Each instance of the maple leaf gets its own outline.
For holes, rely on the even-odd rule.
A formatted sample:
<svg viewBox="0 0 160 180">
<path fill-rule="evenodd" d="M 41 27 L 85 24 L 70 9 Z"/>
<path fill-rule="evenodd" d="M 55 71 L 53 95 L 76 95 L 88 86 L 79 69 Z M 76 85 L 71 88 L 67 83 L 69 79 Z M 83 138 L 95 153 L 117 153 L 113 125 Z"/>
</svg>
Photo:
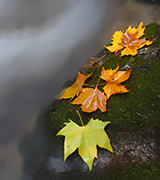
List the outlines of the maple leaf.
<svg viewBox="0 0 160 180">
<path fill-rule="evenodd" d="M 137 50 L 138 49 L 142 48 L 144 45 L 148 45 L 152 44 L 155 40 L 151 41 L 144 39 L 146 38 L 139 39 L 143 34 L 144 36 L 144 31 L 146 27 L 143 27 L 142 29 L 143 22 L 141 22 L 138 28 L 131 28 L 131 26 L 129 26 L 125 33 L 124 33 L 120 31 L 116 31 L 113 36 L 112 41 L 113 39 L 112 46 L 103 46 L 107 49 L 112 52 L 116 52 L 114 53 L 118 55 L 120 51 L 121 52 L 121 56 L 127 55 L 131 55 L 133 56 L 137 54 L 138 53 Z"/>
<path fill-rule="evenodd" d="M 86 79 L 90 77 L 92 74 L 92 73 L 87 75 L 87 76 L 84 75 L 79 72 L 78 71 L 78 76 L 74 84 L 73 84 L 69 87 L 62 91 L 61 94 L 64 94 L 59 98 L 61 99 L 65 99 L 74 98 L 75 95 L 79 96 L 78 95 L 82 90 L 83 88 L 82 87 Z"/>
<path fill-rule="evenodd" d="M 88 124 L 84 126 L 79 126 L 71 120 L 70 121 L 69 123 L 64 123 L 67 125 L 56 134 L 65 136 L 64 149 L 64 162 L 70 154 L 72 154 L 78 147 L 78 152 L 79 154 L 87 165 L 89 166 L 89 170 L 93 169 L 92 168 L 92 166 L 95 156 L 97 159 L 97 150 L 96 145 L 97 145 L 102 148 L 108 149 L 111 152 L 113 152 L 112 148 L 110 144 L 110 140 L 108 137 L 108 136 L 104 130 L 104 127 L 109 123 L 111 123 L 109 121 L 105 122 L 102 121 L 97 119 L 93 121 L 93 117 L 88 123 Z"/>
<path fill-rule="evenodd" d="M 131 68 L 127 71 L 118 71 L 119 67 L 119 65 L 117 62 L 117 68 L 113 70 L 111 69 L 105 70 L 103 66 L 102 67 L 101 76 L 99 77 L 107 82 L 107 85 L 103 87 L 103 89 L 107 97 L 108 100 L 109 98 L 112 94 L 113 94 L 113 95 L 117 93 L 125 93 L 130 91 L 126 89 L 125 86 L 120 84 L 122 82 L 126 81 L 129 77 L 131 73 Z"/>
<path fill-rule="evenodd" d="M 101 92 L 96 86 L 95 89 L 91 88 L 84 88 L 80 95 L 71 103 L 74 104 L 82 104 L 81 108 L 82 110 L 82 111 L 90 113 L 91 112 L 95 111 L 99 108 L 102 112 L 105 112 L 106 110 L 106 103 L 107 99 L 103 92 Z"/>
</svg>

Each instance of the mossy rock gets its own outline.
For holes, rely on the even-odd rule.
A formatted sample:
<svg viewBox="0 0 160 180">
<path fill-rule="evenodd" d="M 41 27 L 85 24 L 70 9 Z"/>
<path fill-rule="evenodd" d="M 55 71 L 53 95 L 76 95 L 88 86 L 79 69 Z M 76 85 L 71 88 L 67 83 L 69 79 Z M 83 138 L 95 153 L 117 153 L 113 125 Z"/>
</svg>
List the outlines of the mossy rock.
<svg viewBox="0 0 160 180">
<path fill-rule="evenodd" d="M 112 122 L 106 128 L 107 133 L 111 140 L 112 145 L 118 147 L 122 147 L 119 144 L 128 139 L 133 139 L 137 142 L 138 141 L 142 142 L 147 141 L 150 143 L 154 141 L 156 144 L 156 152 L 159 152 L 160 138 L 159 134 L 160 130 L 160 67 L 160 26 L 156 23 L 152 23 L 146 26 L 145 35 L 146 39 L 152 40 L 156 38 L 155 42 L 151 46 L 146 46 L 138 51 L 137 55 L 133 57 L 131 56 L 127 56 L 121 57 L 109 52 L 105 48 L 96 56 L 90 59 L 88 63 L 79 71 L 86 75 L 93 71 L 93 75 L 87 80 L 91 84 L 96 84 L 98 78 L 100 74 L 102 65 L 107 69 L 115 69 L 118 61 L 120 66 L 120 70 L 126 70 L 132 66 L 132 72 L 130 78 L 126 82 L 122 83 L 130 92 L 124 94 L 120 94 L 112 95 L 107 102 L 107 111 L 103 113 L 99 110 L 92 113 L 86 113 L 82 112 L 80 106 L 71 104 L 71 100 L 55 100 L 52 105 L 47 116 L 46 121 L 49 131 L 55 135 L 60 129 L 64 127 L 64 123 L 69 122 L 69 118 L 81 126 L 81 123 L 76 112 L 77 109 L 79 111 L 85 124 L 92 118 Z M 155 162 L 151 162 L 153 167 L 156 169 L 160 166 L 156 164 L 159 155 L 156 154 Z M 114 176 L 116 180 L 118 170 L 114 169 Z M 66 87 L 70 86 L 75 80 L 66 83 Z M 153 171 L 157 179 L 157 176 L 160 178 L 160 174 L 155 173 L 158 171 Z M 61 143 L 63 143 L 63 137 L 59 136 L 58 137 Z M 133 161 L 129 167 L 129 170 L 133 169 Z M 138 168 L 142 170 L 145 169 L 143 167 L 138 165 L 137 169 Z M 152 166 L 145 165 L 150 169 Z M 131 177 L 135 177 L 133 173 Z M 134 179 L 128 176 L 130 179 Z M 140 171 L 135 170 L 135 172 Z"/>
</svg>

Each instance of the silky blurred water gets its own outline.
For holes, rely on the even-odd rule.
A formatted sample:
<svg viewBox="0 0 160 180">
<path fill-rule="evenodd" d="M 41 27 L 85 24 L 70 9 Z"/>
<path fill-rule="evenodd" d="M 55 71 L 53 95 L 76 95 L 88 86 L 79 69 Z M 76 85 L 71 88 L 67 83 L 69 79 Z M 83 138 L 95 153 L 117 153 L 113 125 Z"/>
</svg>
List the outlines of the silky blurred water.
<svg viewBox="0 0 160 180">
<path fill-rule="evenodd" d="M 38 0 L 0 0 L 0 118 L 0 175 L 2 180 L 15 180 L 32 179 L 32 173 L 35 172 L 39 164 L 43 164 L 45 158 L 42 153 L 43 149 L 42 145 L 44 141 L 44 128 L 45 110 L 47 110 L 53 101 L 55 96 L 59 93 L 64 83 L 74 77 L 79 69 L 86 63 L 89 58 L 95 55 L 102 49 L 104 44 L 108 44 L 114 31 L 119 30 L 125 30 L 129 25 L 136 26 L 142 21 L 147 24 L 153 21 L 160 23 L 160 8 L 159 1 L 147 1 L 119 0 L 112 1 L 108 0 Z M 56 156 L 56 163 L 63 169 L 63 158 L 58 160 Z M 34 169 L 32 164 L 34 160 Z M 36 149 L 42 148 L 40 151 Z M 56 170 L 61 172 L 61 169 Z M 39 129 L 37 132 L 37 125 Z M 26 159 L 28 160 L 26 166 Z M 34 156 L 35 151 L 36 157 Z"/>
</svg>

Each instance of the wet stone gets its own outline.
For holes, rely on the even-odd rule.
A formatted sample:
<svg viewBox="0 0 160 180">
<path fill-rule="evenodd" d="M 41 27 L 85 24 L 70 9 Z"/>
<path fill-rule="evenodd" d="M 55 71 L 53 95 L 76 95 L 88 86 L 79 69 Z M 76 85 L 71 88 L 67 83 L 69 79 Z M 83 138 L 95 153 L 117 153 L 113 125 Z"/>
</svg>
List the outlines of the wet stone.
<svg viewBox="0 0 160 180">
<path fill-rule="evenodd" d="M 113 173 L 117 178 L 121 174 L 119 171 L 115 172 L 119 166 L 124 174 L 132 172 L 132 167 L 137 165 L 138 168 L 149 165 L 148 169 L 152 169 L 150 163 L 156 170 L 159 162 L 160 142 L 160 138 L 159 134 L 160 128 L 160 105 L 159 101 L 160 85 L 160 75 L 159 71 L 160 61 L 160 40 L 158 39 L 151 45 L 138 50 L 138 54 L 134 57 L 128 56 L 121 57 L 109 52 L 104 48 L 98 55 L 91 58 L 85 66 L 81 70 L 82 73 L 86 75 L 93 71 L 92 77 L 88 81 L 91 85 L 96 84 L 100 74 L 102 65 L 106 69 L 115 69 L 118 61 L 121 70 L 127 70 L 132 67 L 131 77 L 127 81 L 123 83 L 130 92 L 123 94 L 116 94 L 115 96 L 111 96 L 107 103 L 107 110 L 104 114 L 99 110 L 92 113 L 86 113 L 82 112 L 80 106 L 74 106 L 71 104 L 71 100 L 54 100 L 52 107 L 49 111 L 46 120 L 47 126 L 50 132 L 55 135 L 60 129 L 64 127 L 64 123 L 70 119 L 79 124 L 79 119 L 76 113 L 75 108 L 79 111 L 86 125 L 91 118 L 112 122 L 105 129 L 111 141 L 111 144 L 114 152 L 112 153 L 104 149 L 98 148 L 98 158 L 94 159 L 92 171 L 94 173 L 97 169 L 101 172 L 105 172 L 110 173 L 112 178 Z M 77 153 L 69 156 L 68 159 L 77 164 L 78 171 L 88 173 L 88 167 L 82 160 Z M 151 22 L 146 28 L 146 34 L 156 27 L 156 32 L 155 36 L 159 37 L 160 31 L 160 25 Z M 64 137 L 58 137 L 61 145 L 64 141 Z M 148 35 L 146 38 L 151 40 L 153 35 Z M 64 164 L 60 164 L 65 168 Z M 130 167 L 130 171 L 126 169 Z M 110 177 L 106 173 L 105 176 Z M 130 175 L 132 178 L 133 174 Z"/>
<path fill-rule="evenodd" d="M 160 47 L 153 47 L 155 48 L 148 46 L 150 47 L 141 48 L 143 49 L 138 50 L 138 56 L 144 57 L 143 58 L 143 59 L 149 62 L 151 59 L 156 59 L 156 58 L 158 55 L 160 48 Z"/>
</svg>

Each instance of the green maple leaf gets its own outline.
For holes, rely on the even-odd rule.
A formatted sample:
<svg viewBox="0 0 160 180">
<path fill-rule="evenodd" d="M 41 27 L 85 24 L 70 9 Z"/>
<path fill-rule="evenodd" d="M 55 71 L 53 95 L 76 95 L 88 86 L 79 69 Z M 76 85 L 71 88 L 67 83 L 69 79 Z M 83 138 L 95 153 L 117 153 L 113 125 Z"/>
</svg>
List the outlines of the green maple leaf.
<svg viewBox="0 0 160 180">
<path fill-rule="evenodd" d="M 97 145 L 102 148 L 108 149 L 109 151 L 113 152 L 108 136 L 104 130 L 104 127 L 109 123 L 111 123 L 109 121 L 105 122 L 102 121 L 97 119 L 95 120 L 92 118 L 88 123 L 88 124 L 84 126 L 83 123 L 82 124 L 83 126 L 80 126 L 75 123 L 74 123 L 71 119 L 69 123 L 65 123 L 66 125 L 65 127 L 60 130 L 57 134 L 58 135 L 63 135 L 65 136 L 64 149 L 64 162 L 70 154 L 72 154 L 78 147 L 78 152 L 79 154 L 89 167 L 90 171 L 92 169 L 92 165 L 95 157 L 97 158 L 97 149 L 96 145 Z"/>
</svg>

